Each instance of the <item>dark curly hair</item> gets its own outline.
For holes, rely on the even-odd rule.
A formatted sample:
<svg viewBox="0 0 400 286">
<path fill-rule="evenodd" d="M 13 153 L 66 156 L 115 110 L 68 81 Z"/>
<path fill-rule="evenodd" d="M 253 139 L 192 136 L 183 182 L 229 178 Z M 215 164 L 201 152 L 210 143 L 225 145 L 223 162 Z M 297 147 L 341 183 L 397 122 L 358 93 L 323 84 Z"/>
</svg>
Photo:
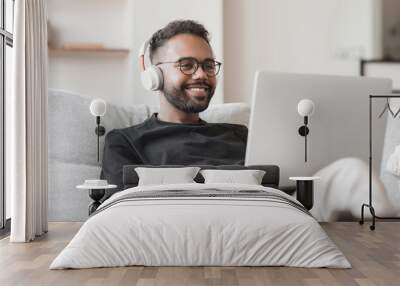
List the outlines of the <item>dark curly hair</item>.
<svg viewBox="0 0 400 286">
<path fill-rule="evenodd" d="M 209 41 L 209 33 L 202 24 L 192 20 L 177 20 L 171 22 L 164 27 L 153 34 L 150 40 L 150 46 L 149 50 L 150 58 L 151 62 L 153 62 L 153 58 L 155 53 L 157 49 L 161 47 L 170 39 L 175 36 L 179 34 L 189 34 L 197 36 L 203 39 L 210 45 Z"/>
</svg>

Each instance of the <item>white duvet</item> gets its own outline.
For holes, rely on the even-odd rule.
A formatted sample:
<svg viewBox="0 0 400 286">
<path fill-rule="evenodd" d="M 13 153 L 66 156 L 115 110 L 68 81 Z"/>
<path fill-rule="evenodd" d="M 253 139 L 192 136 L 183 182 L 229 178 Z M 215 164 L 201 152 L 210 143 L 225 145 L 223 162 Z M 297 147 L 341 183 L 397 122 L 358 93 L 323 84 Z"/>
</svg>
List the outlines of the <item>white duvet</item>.
<svg viewBox="0 0 400 286">
<path fill-rule="evenodd" d="M 199 190 L 215 189 L 221 191 L 260 190 L 283 196 L 292 201 L 298 201 L 278 190 L 255 185 L 209 184 L 177 184 L 175 185 L 136 187 L 117 193 L 101 205 L 98 213 L 87 220 L 72 240 L 50 265 L 50 269 L 103 267 L 135 265 L 156 266 L 211 266 L 281 266 L 351 268 L 350 264 L 342 253 L 330 239 L 313 217 L 293 206 L 277 201 L 258 198 L 212 197 L 194 197 L 156 198 L 119 201 L 122 197 L 137 192 L 179 190 Z"/>
</svg>

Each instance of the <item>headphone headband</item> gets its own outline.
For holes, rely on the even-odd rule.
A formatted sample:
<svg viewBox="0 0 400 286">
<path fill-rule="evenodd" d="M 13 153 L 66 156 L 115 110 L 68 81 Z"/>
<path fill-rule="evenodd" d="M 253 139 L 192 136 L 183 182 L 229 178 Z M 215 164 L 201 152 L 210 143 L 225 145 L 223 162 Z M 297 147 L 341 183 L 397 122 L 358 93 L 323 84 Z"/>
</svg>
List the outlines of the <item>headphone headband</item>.
<svg viewBox="0 0 400 286">
<path fill-rule="evenodd" d="M 150 40 L 145 40 L 147 41 L 144 41 L 139 50 L 139 59 L 142 71 L 142 72 L 145 71 L 145 61 L 144 59 L 146 51 L 150 43 Z"/>
</svg>

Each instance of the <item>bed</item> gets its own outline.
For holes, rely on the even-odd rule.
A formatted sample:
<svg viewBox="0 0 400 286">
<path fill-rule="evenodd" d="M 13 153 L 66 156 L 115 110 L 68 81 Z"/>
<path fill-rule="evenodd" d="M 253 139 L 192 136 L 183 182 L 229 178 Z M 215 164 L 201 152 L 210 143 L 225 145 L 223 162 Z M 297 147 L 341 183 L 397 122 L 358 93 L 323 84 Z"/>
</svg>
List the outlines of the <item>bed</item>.
<svg viewBox="0 0 400 286">
<path fill-rule="evenodd" d="M 124 180 L 126 189 L 115 194 L 105 201 L 98 209 L 84 224 L 72 240 L 50 265 L 50 269 L 110 267 L 134 265 L 155 266 L 277 266 L 351 268 L 350 264 L 343 254 L 330 239 L 317 222 L 305 208 L 291 196 L 277 189 L 279 178 L 279 168 L 275 166 L 256 166 L 266 172 L 260 185 L 251 185 L 232 183 L 201 183 L 201 175 L 197 175 L 194 183 L 141 186 L 137 184 L 139 179 L 134 166 L 124 166 Z M 208 168 L 231 169 L 244 169 L 257 167 L 229 166 L 207 166 Z"/>
</svg>

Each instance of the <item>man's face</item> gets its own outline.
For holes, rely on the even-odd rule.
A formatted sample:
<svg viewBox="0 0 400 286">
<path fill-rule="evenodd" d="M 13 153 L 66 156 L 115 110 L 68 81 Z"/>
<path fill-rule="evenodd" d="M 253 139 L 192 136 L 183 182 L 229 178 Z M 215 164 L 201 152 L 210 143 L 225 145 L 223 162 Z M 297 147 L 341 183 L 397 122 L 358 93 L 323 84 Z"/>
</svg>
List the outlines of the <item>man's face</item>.
<svg viewBox="0 0 400 286">
<path fill-rule="evenodd" d="M 197 113 L 206 109 L 215 91 L 216 83 L 216 77 L 207 75 L 200 66 L 194 74 L 188 75 L 182 73 L 178 64 L 169 63 L 158 66 L 163 70 L 164 80 L 163 93 L 169 103 L 179 110 L 188 113 Z M 207 59 L 213 59 L 212 50 L 206 41 L 200 37 L 188 34 L 181 34 L 173 37 L 158 51 L 155 63 L 160 62 L 173 62 L 185 58 L 193 58 L 201 63 Z"/>
</svg>

